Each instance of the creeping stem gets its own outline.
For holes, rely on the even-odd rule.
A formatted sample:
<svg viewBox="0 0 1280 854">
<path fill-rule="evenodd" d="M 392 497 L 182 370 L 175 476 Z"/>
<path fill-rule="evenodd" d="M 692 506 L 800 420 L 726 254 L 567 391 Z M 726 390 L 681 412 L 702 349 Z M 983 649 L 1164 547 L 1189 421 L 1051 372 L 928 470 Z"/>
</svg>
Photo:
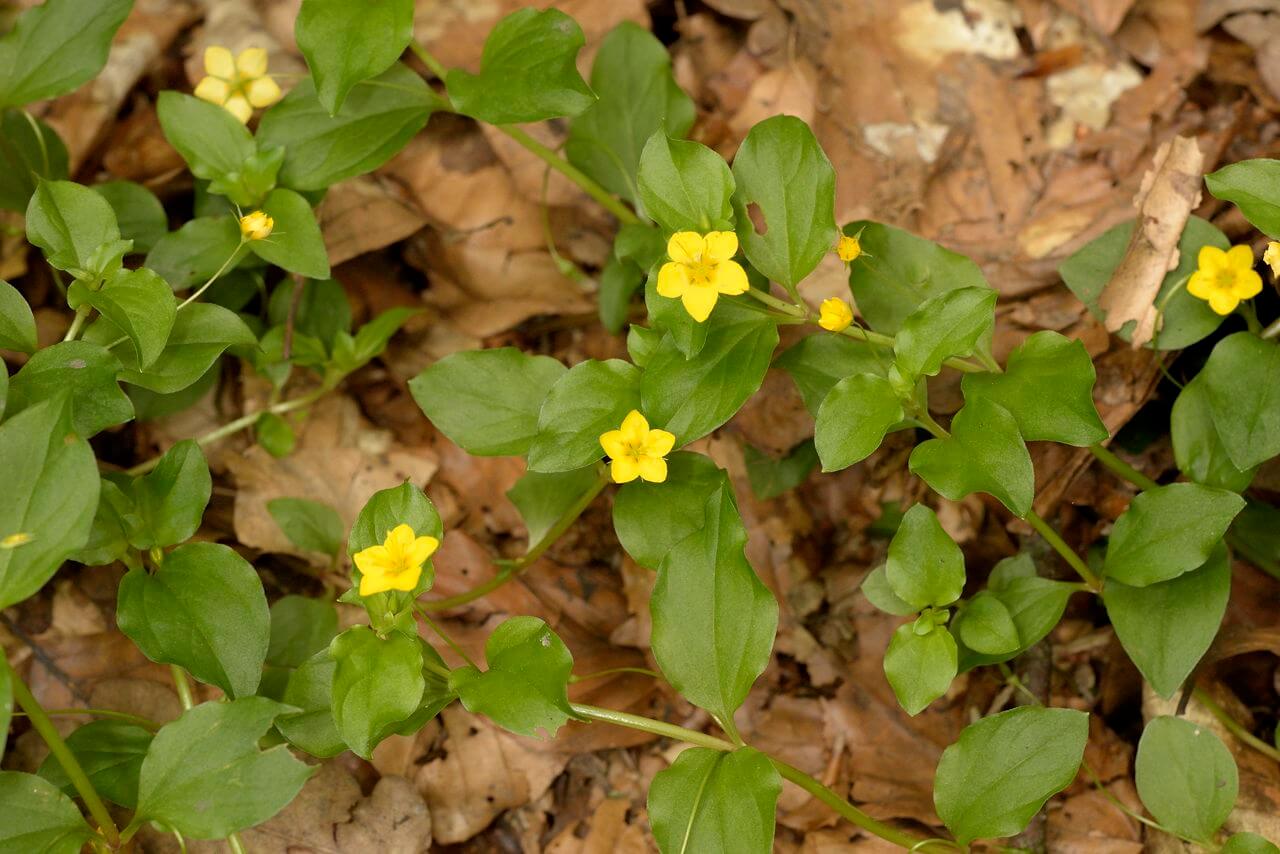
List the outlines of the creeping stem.
<svg viewBox="0 0 1280 854">
<path fill-rule="evenodd" d="M 641 220 L 627 206 L 603 187 L 554 151 L 538 142 L 521 129 L 513 125 L 494 125 L 497 129 L 525 148 L 553 169 L 561 173 L 588 194 L 624 224 L 637 224 Z M 438 78 L 444 83 L 448 71 L 417 39 L 410 41 L 410 49 L 430 70 Z"/>
<path fill-rule="evenodd" d="M 1026 520 L 1041 536 L 1077 573 L 1094 593 L 1099 593 L 1102 589 L 1102 581 L 1079 556 L 1045 520 L 1033 511 L 1028 511 Z"/>
<path fill-rule="evenodd" d="M 1280 763 L 1280 750 L 1259 738 L 1249 731 L 1237 721 L 1224 709 L 1212 699 L 1208 693 L 1200 688 L 1195 688 L 1194 696 L 1225 728 L 1246 745 Z"/>
<path fill-rule="evenodd" d="M 103 802 L 86 774 L 42 707 L 32 694 L 25 683 L 12 668 L 4 657 L 0 655 L 0 666 L 8 670 L 14 698 L 31 722 L 32 726 L 45 742 L 63 769 L 108 843 L 113 848 L 119 844 L 120 833 Z"/>
</svg>

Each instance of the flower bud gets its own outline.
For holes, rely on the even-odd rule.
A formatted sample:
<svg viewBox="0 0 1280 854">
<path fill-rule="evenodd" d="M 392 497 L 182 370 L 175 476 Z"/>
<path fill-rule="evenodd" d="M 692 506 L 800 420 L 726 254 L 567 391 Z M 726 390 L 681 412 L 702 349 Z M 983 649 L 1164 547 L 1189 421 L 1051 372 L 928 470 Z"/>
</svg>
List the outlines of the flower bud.
<svg viewBox="0 0 1280 854">
<path fill-rule="evenodd" d="M 240 230 L 245 240 L 263 240 L 271 234 L 274 226 L 274 219 L 261 210 L 256 210 L 240 218 Z"/>
</svg>

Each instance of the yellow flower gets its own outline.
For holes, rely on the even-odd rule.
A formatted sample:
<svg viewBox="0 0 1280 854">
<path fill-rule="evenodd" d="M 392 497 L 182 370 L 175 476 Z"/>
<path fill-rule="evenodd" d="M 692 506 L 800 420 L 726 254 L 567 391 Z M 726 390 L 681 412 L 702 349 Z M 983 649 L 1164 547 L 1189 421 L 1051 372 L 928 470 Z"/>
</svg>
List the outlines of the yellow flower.
<svg viewBox="0 0 1280 854">
<path fill-rule="evenodd" d="M 674 447 L 675 437 L 672 433 L 658 429 L 650 429 L 647 419 L 638 411 L 632 410 L 623 420 L 620 429 L 608 431 L 600 436 L 600 443 L 605 452 L 611 459 L 611 477 L 615 483 L 626 483 L 634 480 L 638 477 L 648 482 L 661 483 L 667 479 L 667 464 L 664 458 Z"/>
<path fill-rule="evenodd" d="M 848 263 L 854 261 L 863 254 L 858 236 L 841 235 L 836 248 L 837 254 L 841 261 Z"/>
<path fill-rule="evenodd" d="M 1240 301 L 1256 296 L 1262 289 L 1261 277 L 1252 268 L 1254 261 L 1251 249 L 1245 245 L 1238 245 L 1225 252 L 1218 247 L 1206 246 L 1201 249 L 1198 256 L 1198 269 L 1191 275 L 1187 288 L 1191 295 L 1207 301 L 1213 311 L 1221 315 L 1226 315 L 1234 311 Z"/>
<path fill-rule="evenodd" d="M 1280 277 L 1280 242 L 1269 242 L 1263 256 L 1263 260 L 1271 269 L 1273 276 Z"/>
<path fill-rule="evenodd" d="M 0 549 L 9 550 L 16 548 L 32 541 L 33 537 L 30 533 L 21 532 L 8 535 L 0 539 Z"/>
<path fill-rule="evenodd" d="M 745 293 L 749 288 L 746 272 L 737 262 L 731 260 L 738 250 L 738 240 L 735 233 L 715 231 L 703 235 L 688 231 L 673 234 L 668 243 L 668 255 L 671 260 L 660 268 L 656 289 L 662 297 L 681 299 L 686 310 L 698 322 L 706 321 L 721 294 L 732 295 Z"/>
<path fill-rule="evenodd" d="M 358 594 L 365 596 L 390 590 L 410 591 L 415 588 L 420 578 L 423 565 L 437 549 L 439 542 L 436 538 L 428 536 L 416 536 L 411 526 L 401 523 L 387 533 L 383 544 L 367 548 L 354 555 L 354 562 L 362 574 Z"/>
<path fill-rule="evenodd" d="M 210 46 L 204 52 L 204 65 L 207 74 L 193 90 L 196 97 L 223 107 L 233 114 L 241 123 L 247 123 L 254 109 L 269 106 L 281 98 L 281 89 L 267 73 L 268 57 L 263 48 L 248 48 L 234 57 L 226 47 Z"/>
<path fill-rule="evenodd" d="M 820 307 L 820 315 L 818 323 L 822 328 L 832 332 L 840 332 L 849 327 L 853 319 L 852 309 L 844 300 L 837 298 L 830 298 L 823 301 Z"/>
<path fill-rule="evenodd" d="M 240 218 L 240 229 L 244 240 L 263 240 L 271 234 L 274 226 L 274 219 L 261 210 L 256 210 Z"/>
</svg>

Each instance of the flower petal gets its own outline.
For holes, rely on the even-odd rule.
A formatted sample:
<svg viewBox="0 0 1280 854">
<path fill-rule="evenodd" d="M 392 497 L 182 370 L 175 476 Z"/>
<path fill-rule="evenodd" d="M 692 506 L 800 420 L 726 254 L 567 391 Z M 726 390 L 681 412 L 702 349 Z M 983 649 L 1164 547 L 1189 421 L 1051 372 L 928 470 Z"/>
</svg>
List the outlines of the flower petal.
<svg viewBox="0 0 1280 854">
<path fill-rule="evenodd" d="M 375 545 L 356 553 L 353 557 L 356 567 L 365 575 L 377 575 L 385 573 L 388 567 L 393 563 L 387 549 L 381 545 Z"/>
<path fill-rule="evenodd" d="M 602 434 L 599 440 L 606 456 L 616 459 L 626 454 L 627 447 L 623 432 L 620 430 L 611 430 Z"/>
<path fill-rule="evenodd" d="M 736 233 L 731 231 L 714 231 L 706 234 L 704 238 L 705 245 L 704 256 L 707 260 L 718 261 L 726 261 L 730 259 L 737 253 L 739 244 Z"/>
<path fill-rule="evenodd" d="M 232 96 L 222 105 L 230 112 L 242 123 L 247 123 L 249 119 L 252 115 L 253 109 L 247 100 L 243 95 L 237 94 Z"/>
<path fill-rule="evenodd" d="M 654 429 L 649 432 L 643 447 L 646 453 L 657 457 L 665 457 L 673 449 L 675 442 L 675 436 L 670 432 L 659 429 Z"/>
<path fill-rule="evenodd" d="M 657 291 L 662 297 L 677 298 L 682 295 L 685 289 L 689 284 L 688 270 L 684 264 L 676 262 L 667 262 L 660 268 L 657 283 Z"/>
<path fill-rule="evenodd" d="M 649 431 L 649 425 L 644 415 L 637 410 L 632 409 L 625 417 L 620 429 L 627 441 L 636 444 L 642 443 Z"/>
<path fill-rule="evenodd" d="M 1187 286 L 1187 291 L 1193 296 L 1203 300 L 1208 300 L 1214 291 L 1215 274 L 1208 271 L 1198 270 L 1190 276 Z"/>
<path fill-rule="evenodd" d="M 630 456 L 621 456 L 612 460 L 610 472 L 612 480 L 616 483 L 627 483 L 636 479 L 640 473 L 640 469 L 637 460 Z"/>
<path fill-rule="evenodd" d="M 1252 269 L 1238 271 L 1230 292 L 1240 299 L 1249 299 L 1259 294 L 1262 289 L 1262 280 L 1260 275 Z"/>
<path fill-rule="evenodd" d="M 246 78 L 257 78 L 266 74 L 268 63 L 268 55 L 265 49 L 258 47 L 253 47 L 241 51 L 235 59 L 235 66 L 237 71 Z"/>
<path fill-rule="evenodd" d="M 1227 262 L 1227 253 L 1218 247 L 1206 245 L 1199 250 L 1197 261 L 1199 270 L 1213 272 L 1226 266 Z"/>
<path fill-rule="evenodd" d="M 639 475 L 643 480 L 653 483 L 663 483 L 667 477 L 667 462 L 659 457 L 643 457 L 638 462 Z"/>
<path fill-rule="evenodd" d="M 269 107 L 281 98 L 281 89 L 272 77 L 260 77 L 248 84 L 245 88 L 245 94 L 252 107 L 261 108 Z"/>
<path fill-rule="evenodd" d="M 690 263 L 700 258 L 704 252 L 705 246 L 704 238 L 695 231 L 675 232 L 669 239 L 667 248 L 668 256 L 671 260 L 680 263 Z"/>
<path fill-rule="evenodd" d="M 1251 269 L 1254 263 L 1254 256 L 1251 248 L 1247 245 L 1241 244 L 1230 248 L 1225 254 L 1227 266 L 1233 269 L 1240 270 L 1246 270 Z"/>
<path fill-rule="evenodd" d="M 416 537 L 416 533 L 412 527 L 404 523 L 400 523 L 386 533 L 384 544 L 390 552 L 406 553 L 413 543 Z"/>
<path fill-rule="evenodd" d="M 684 307 L 695 321 L 704 322 L 709 316 L 716 303 L 719 295 L 715 289 L 708 286 L 691 286 L 686 288 L 681 297 Z"/>
<path fill-rule="evenodd" d="M 412 591 L 416 586 L 422 574 L 422 568 L 420 565 L 411 569 L 388 576 L 386 580 L 387 588 L 402 591 Z"/>
<path fill-rule="evenodd" d="M 235 77 L 236 73 L 235 61 L 230 51 L 226 47 L 214 45 L 206 48 L 203 56 L 206 74 L 230 80 Z"/>
<path fill-rule="evenodd" d="M 388 578 L 383 574 L 372 575 L 366 574 L 361 577 L 359 588 L 359 594 L 362 596 L 368 596 L 387 591 L 392 588 Z"/>
<path fill-rule="evenodd" d="M 1240 299 L 1228 291 L 1224 290 L 1218 290 L 1208 297 L 1208 301 L 1211 309 L 1220 315 L 1224 316 L 1232 313 L 1239 303 Z"/>
<path fill-rule="evenodd" d="M 749 288 L 748 278 L 743 267 L 731 259 L 718 264 L 716 270 L 715 285 L 718 292 L 722 294 L 733 295 L 745 293 Z"/>
<path fill-rule="evenodd" d="M 196 87 L 193 94 L 198 98 L 220 106 L 225 103 L 230 93 L 230 87 L 224 80 L 210 75 L 202 79 Z"/>
<path fill-rule="evenodd" d="M 415 538 L 408 550 L 409 565 L 421 567 L 435 552 L 439 545 L 439 540 L 430 536 L 423 536 Z"/>
</svg>

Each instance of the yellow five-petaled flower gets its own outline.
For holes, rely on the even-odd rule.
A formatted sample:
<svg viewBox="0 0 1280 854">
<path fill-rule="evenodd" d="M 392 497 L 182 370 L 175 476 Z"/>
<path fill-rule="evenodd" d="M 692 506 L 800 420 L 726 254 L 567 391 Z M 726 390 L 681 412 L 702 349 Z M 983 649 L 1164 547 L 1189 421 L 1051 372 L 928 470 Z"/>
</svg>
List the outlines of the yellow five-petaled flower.
<svg viewBox="0 0 1280 854">
<path fill-rule="evenodd" d="M 681 299 L 686 310 L 695 321 L 702 322 L 707 319 L 721 294 L 732 295 L 744 293 L 750 288 L 744 268 L 732 259 L 738 249 L 738 239 L 734 232 L 713 231 L 703 235 L 690 231 L 673 233 L 668 243 L 669 261 L 662 266 L 658 274 L 657 291 L 663 297 Z"/>
<path fill-rule="evenodd" d="M 420 578 L 423 565 L 438 548 L 439 542 L 434 536 L 417 536 L 410 526 L 402 523 L 386 533 L 384 541 L 381 545 L 370 546 L 354 555 L 354 562 L 362 575 L 359 587 L 359 595 L 366 596 L 390 590 L 410 591 L 415 588 Z"/>
<path fill-rule="evenodd" d="M 660 483 L 666 480 L 668 471 L 665 456 L 674 448 L 675 436 L 668 431 L 650 428 L 646 418 L 638 411 L 632 410 L 624 419 L 619 429 L 605 432 L 600 437 L 600 444 L 611 461 L 610 475 L 614 483 L 626 483 L 639 478 L 647 482 Z"/>
<path fill-rule="evenodd" d="M 1212 310 L 1221 315 L 1231 314 L 1242 300 L 1249 299 L 1260 293 L 1262 289 L 1261 277 L 1253 268 L 1254 258 L 1251 249 L 1245 245 L 1237 245 L 1226 251 L 1214 246 L 1204 246 L 1198 254 L 1198 268 L 1191 276 L 1186 289 L 1191 295 L 1207 301 Z"/>
<path fill-rule="evenodd" d="M 242 123 L 247 123 L 254 109 L 269 106 L 281 98 L 281 91 L 278 85 L 267 73 L 268 59 L 267 52 L 261 48 L 249 48 L 235 56 L 224 46 L 210 46 L 204 52 L 204 64 L 207 75 L 199 83 L 193 92 L 197 97 L 225 108 Z"/>
<path fill-rule="evenodd" d="M 239 222 L 241 233 L 244 239 L 249 241 L 266 239 L 271 234 L 274 227 L 274 219 L 263 211 L 257 209 L 241 218 Z"/>
<path fill-rule="evenodd" d="M 819 325 L 824 329 L 833 332 L 840 332 L 847 328 L 851 325 L 853 318 L 852 310 L 849 304 L 840 298 L 830 298 L 824 300 L 820 307 Z"/>
</svg>

